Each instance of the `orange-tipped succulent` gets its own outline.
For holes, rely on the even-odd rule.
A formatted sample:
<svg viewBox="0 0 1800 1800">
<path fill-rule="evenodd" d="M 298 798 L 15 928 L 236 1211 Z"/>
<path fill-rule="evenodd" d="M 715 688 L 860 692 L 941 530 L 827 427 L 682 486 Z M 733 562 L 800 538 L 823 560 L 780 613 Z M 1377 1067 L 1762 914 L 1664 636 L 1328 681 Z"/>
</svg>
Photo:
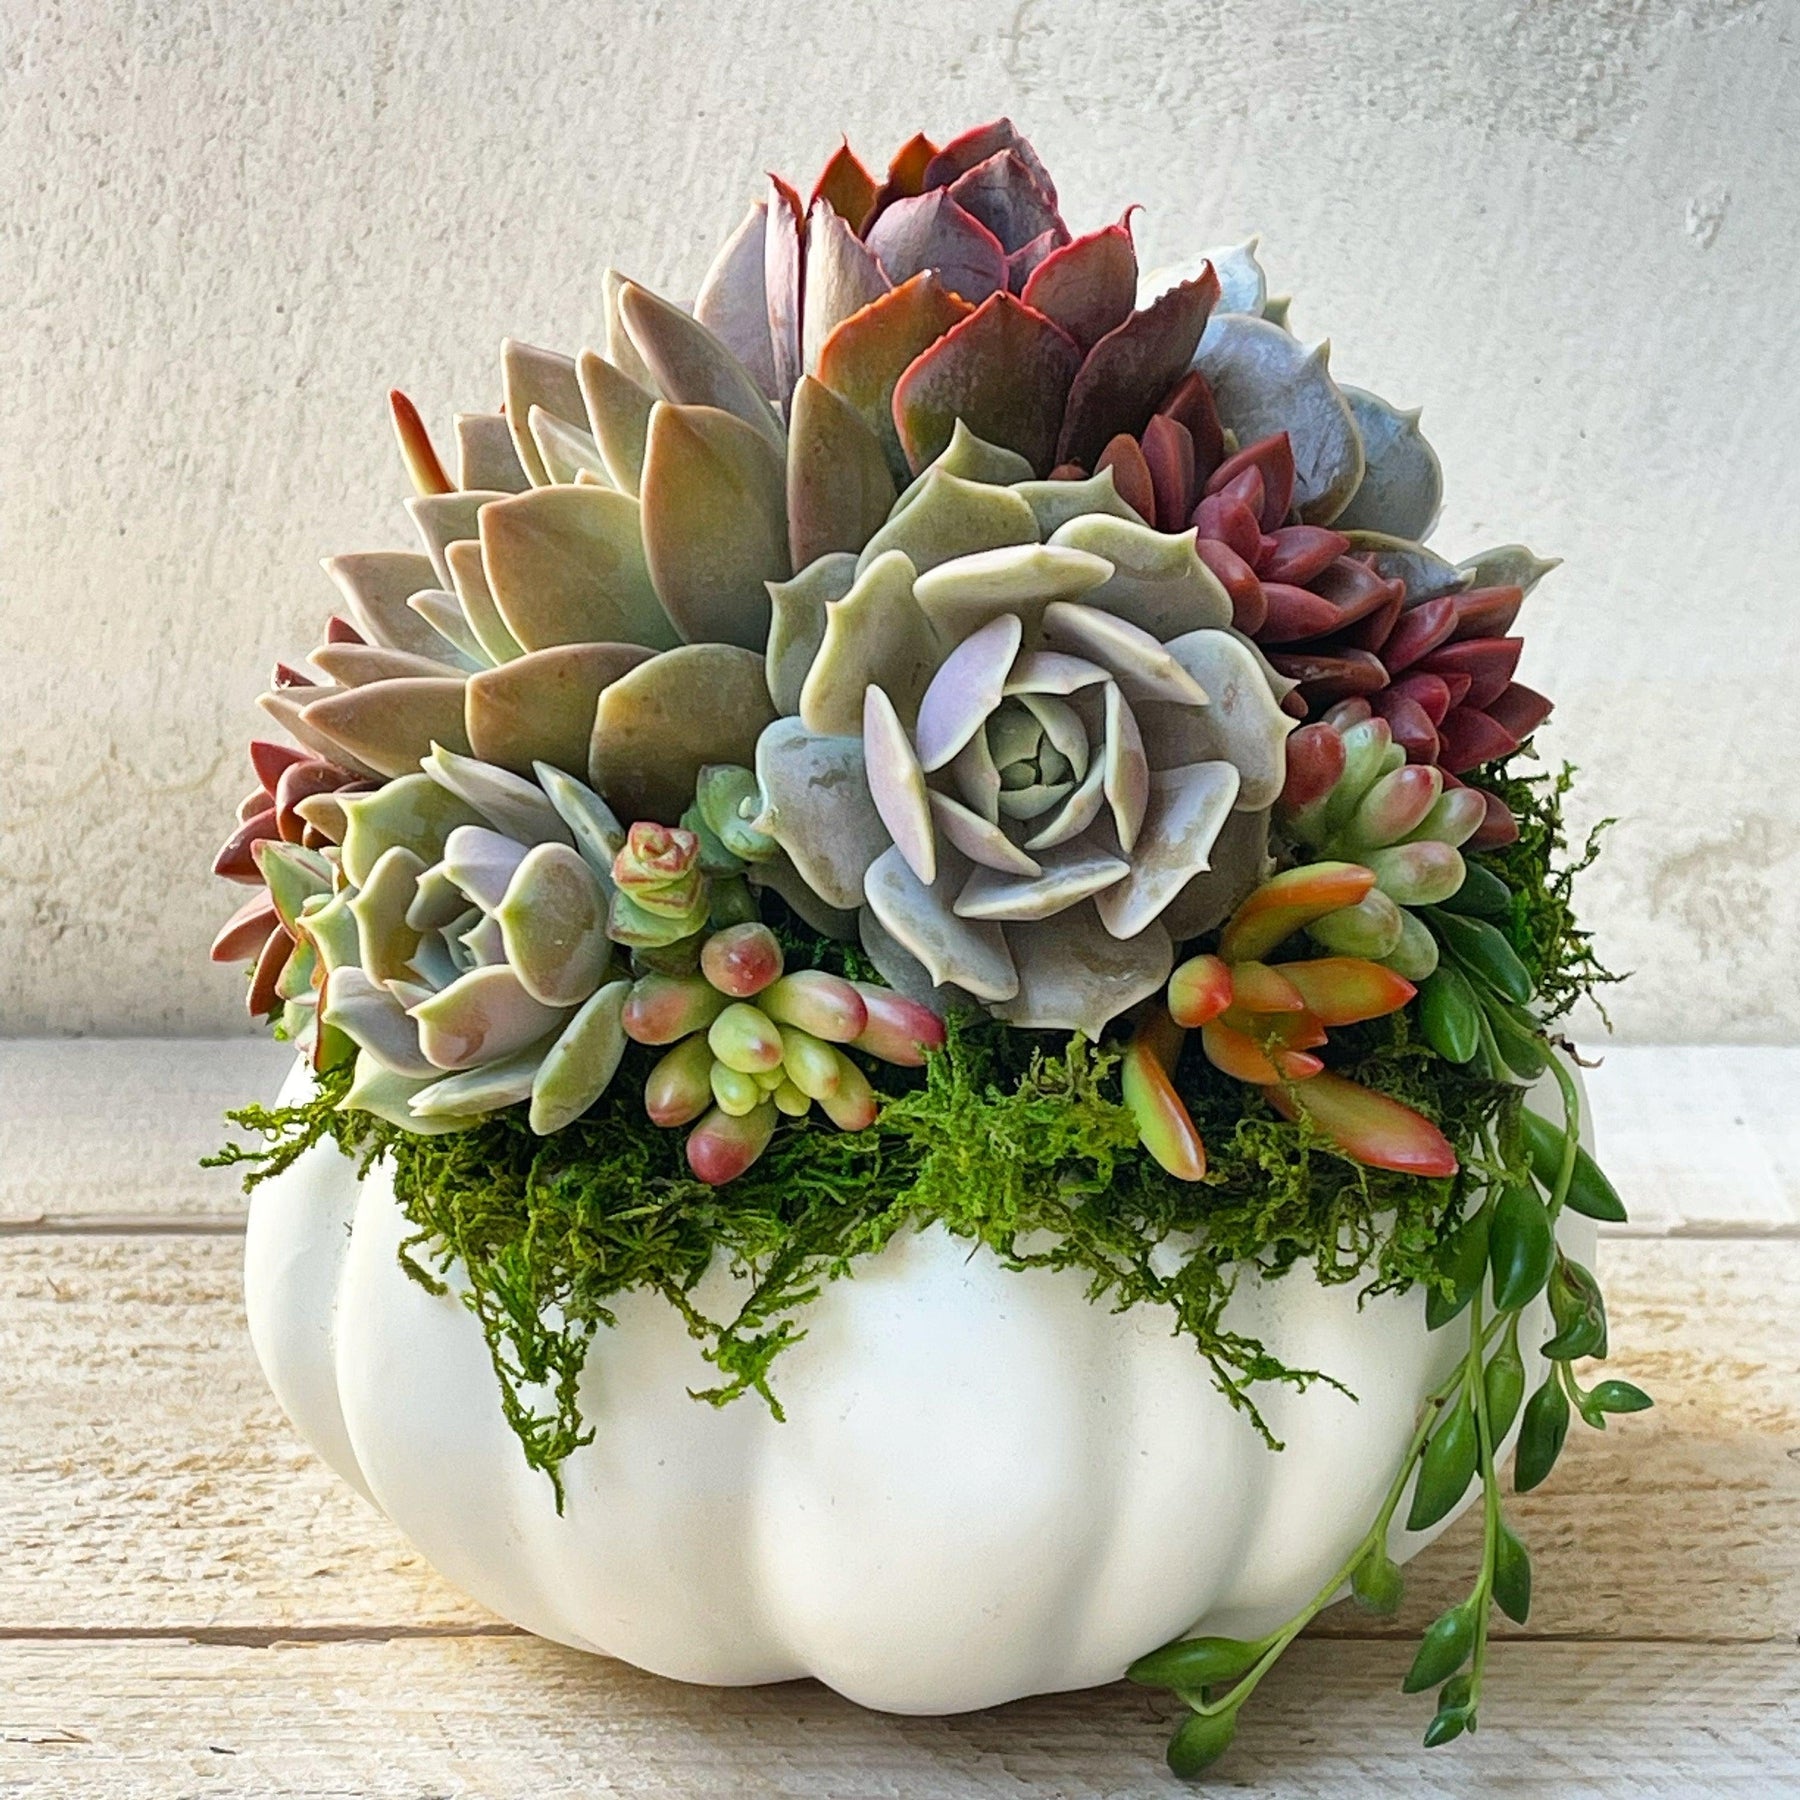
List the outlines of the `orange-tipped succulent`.
<svg viewBox="0 0 1800 1800">
<path fill-rule="evenodd" d="M 1172 972 L 1164 1005 L 1154 1006 L 1138 1026 L 1125 1061 L 1125 1096 L 1146 1147 L 1163 1167 L 1183 1180 L 1199 1180 L 1205 1173 L 1205 1148 L 1172 1079 L 1187 1030 L 1199 1029 L 1205 1058 L 1224 1075 L 1258 1087 L 1284 1118 L 1304 1118 L 1346 1154 L 1370 1166 L 1430 1176 L 1449 1176 L 1458 1166 L 1454 1149 L 1433 1124 L 1412 1109 L 1329 1072 L 1317 1051 L 1327 1046 L 1329 1029 L 1385 1016 L 1408 1004 L 1416 992 L 1412 982 L 1380 963 L 1349 955 L 1265 961 L 1292 936 L 1334 912 L 1357 905 L 1375 888 L 1374 872 L 1357 864 L 1326 861 L 1289 870 L 1260 885 L 1239 907 L 1221 933 L 1218 953 L 1193 956 Z"/>
</svg>

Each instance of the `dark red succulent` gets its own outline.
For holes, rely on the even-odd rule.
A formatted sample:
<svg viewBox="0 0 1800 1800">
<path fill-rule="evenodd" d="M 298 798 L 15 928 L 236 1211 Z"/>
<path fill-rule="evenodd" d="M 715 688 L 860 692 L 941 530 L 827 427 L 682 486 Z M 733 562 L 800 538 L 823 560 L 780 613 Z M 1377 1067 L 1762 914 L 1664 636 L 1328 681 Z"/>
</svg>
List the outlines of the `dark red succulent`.
<svg viewBox="0 0 1800 1800">
<path fill-rule="evenodd" d="M 282 1002 L 277 988 L 297 945 L 269 890 L 260 845 L 269 842 L 293 844 L 315 852 L 333 840 L 302 816 L 299 805 L 313 796 L 368 789 L 372 783 L 304 750 L 266 740 L 253 740 L 248 750 L 258 784 L 238 806 L 238 824 L 215 858 L 213 873 L 257 890 L 220 929 L 211 948 L 211 960 L 222 963 L 247 962 L 254 964 L 247 1004 L 252 1018 L 274 1013 Z"/>
<path fill-rule="evenodd" d="M 1229 454 L 1206 378 L 1195 369 L 1167 394 L 1141 436 L 1119 434 L 1106 445 L 1094 467 L 1111 469 L 1116 489 L 1148 522 L 1167 532 L 1196 528 L 1197 550 L 1233 601 L 1235 628 L 1258 642 L 1276 670 L 1299 684 L 1282 704 L 1301 719 L 1355 699 L 1386 720 L 1410 761 L 1438 766 L 1453 786 L 1464 773 L 1514 752 L 1550 713 L 1552 702 L 1513 679 L 1523 640 L 1508 633 L 1525 596 L 1521 586 L 1463 586 L 1469 577 L 1421 547 L 1298 521 L 1294 513 L 1295 461 L 1287 432 L 1278 432 Z M 1487 820 L 1473 841 L 1493 846 L 1516 838 L 1517 824 L 1498 797 L 1489 793 Z M 1055 474 L 1078 479 L 1089 471 L 1066 463 Z"/>
</svg>

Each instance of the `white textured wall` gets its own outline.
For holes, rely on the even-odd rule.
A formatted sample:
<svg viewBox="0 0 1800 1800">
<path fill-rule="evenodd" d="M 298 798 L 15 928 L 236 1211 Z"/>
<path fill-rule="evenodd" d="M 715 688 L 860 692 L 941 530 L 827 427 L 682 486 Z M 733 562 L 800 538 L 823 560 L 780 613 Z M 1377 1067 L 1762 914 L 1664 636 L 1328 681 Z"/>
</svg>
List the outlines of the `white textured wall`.
<svg viewBox="0 0 1800 1800">
<path fill-rule="evenodd" d="M 1548 748 L 1583 765 L 1582 813 L 1622 819 L 1586 904 L 1608 958 L 1641 973 L 1613 1010 L 1631 1038 L 1789 1040 L 1800 1034 L 1800 623 L 1800 10 L 1785 0 L 1344 0 L 783 0 L 409 0 L 0 0 L 0 620 L 0 1032 L 209 1031 L 237 1021 L 239 980 L 203 963 L 207 932 L 233 899 L 204 866 L 245 780 L 241 746 L 267 665 L 310 644 L 329 602 L 319 554 L 406 541 L 382 395 L 397 380 L 435 417 L 498 398 L 494 351 L 506 332 L 573 349 L 594 329 L 604 264 L 686 292 L 765 166 L 808 175 L 844 128 L 873 156 L 920 125 L 940 135 L 1006 110 L 1037 138 L 1077 223 L 1100 223 L 1136 199 L 1147 260 L 1258 230 L 1302 335 L 1330 334 L 1338 373 L 1425 408 L 1450 480 L 1442 543 L 1456 553 L 1517 536 L 1568 561 L 1528 606 L 1525 676 L 1561 701 Z"/>
</svg>

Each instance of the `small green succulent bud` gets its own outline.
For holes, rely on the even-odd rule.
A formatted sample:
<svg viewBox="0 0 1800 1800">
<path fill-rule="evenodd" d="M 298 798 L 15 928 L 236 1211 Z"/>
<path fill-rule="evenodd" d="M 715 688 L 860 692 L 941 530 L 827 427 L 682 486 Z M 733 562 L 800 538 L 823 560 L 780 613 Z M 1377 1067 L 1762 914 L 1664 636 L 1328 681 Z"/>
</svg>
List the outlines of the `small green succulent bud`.
<svg viewBox="0 0 1800 1800">
<path fill-rule="evenodd" d="M 810 1099 L 822 1102 L 835 1094 L 842 1079 L 842 1069 L 852 1066 L 828 1044 L 800 1029 L 785 1025 L 778 1027 L 783 1049 L 784 1065 L 793 1084 Z"/>
<path fill-rule="evenodd" d="M 1379 960 L 1391 954 L 1399 945 L 1404 923 L 1400 907 L 1378 888 L 1354 905 L 1343 907 L 1311 922 L 1306 928 L 1308 935 L 1325 949 L 1336 954 Z"/>
<path fill-rule="evenodd" d="M 754 823 L 764 810 L 760 787 L 750 769 L 735 765 L 709 765 L 701 769 L 696 785 L 695 801 L 690 813 L 701 829 L 703 844 L 707 836 L 731 861 L 735 868 L 768 860 L 777 851 L 776 841 Z"/>
<path fill-rule="evenodd" d="M 756 1006 L 740 1001 L 727 1006 L 708 1029 L 708 1042 L 715 1057 L 732 1070 L 750 1075 L 781 1068 L 783 1060 L 783 1046 L 777 1025 Z"/>
<path fill-rule="evenodd" d="M 1375 872 L 1380 890 L 1401 906 L 1418 906 L 1438 903 L 1458 891 L 1464 880 L 1464 864 L 1461 855 L 1452 845 L 1434 841 L 1417 841 L 1369 851 L 1361 860 Z"/>
<path fill-rule="evenodd" d="M 712 1094 L 719 1108 L 730 1117 L 747 1116 L 765 1101 L 765 1095 L 752 1076 L 734 1069 L 716 1059 L 711 1066 L 709 1077 Z"/>
</svg>

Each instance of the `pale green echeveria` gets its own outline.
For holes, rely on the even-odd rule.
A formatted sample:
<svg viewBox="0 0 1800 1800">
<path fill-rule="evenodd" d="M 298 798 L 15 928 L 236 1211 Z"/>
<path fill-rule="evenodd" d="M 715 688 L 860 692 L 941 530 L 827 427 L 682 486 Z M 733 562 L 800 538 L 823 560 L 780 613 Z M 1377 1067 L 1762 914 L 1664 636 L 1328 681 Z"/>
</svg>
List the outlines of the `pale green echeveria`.
<svg viewBox="0 0 1800 1800">
<path fill-rule="evenodd" d="M 343 1103 L 425 1134 L 462 1129 L 501 1107 L 528 1100 L 532 1129 L 547 1134 L 578 1118 L 606 1089 L 623 1053 L 622 1009 L 629 982 L 607 933 L 613 863 L 626 839 L 619 821 L 598 794 L 567 772 L 541 763 L 531 778 L 433 746 L 418 769 L 371 791 L 340 796 L 343 843 L 323 859 L 335 872 L 301 907 L 300 932 L 320 961 L 319 1027 L 354 1048 L 354 1079 Z"/>
<path fill-rule="evenodd" d="M 599 787 L 621 814 L 673 824 L 691 797 L 695 771 L 709 762 L 745 762 L 769 712 L 759 673 L 769 625 L 768 583 L 789 577 L 788 430 L 749 372 L 701 322 L 633 283 L 607 275 L 605 345 L 572 358 L 510 341 L 502 353 L 503 412 L 458 416 L 454 481 L 409 406 L 396 403 L 396 421 L 418 493 L 407 504 L 422 548 L 338 556 L 326 562 L 345 608 L 305 671 L 289 671 L 262 703 L 303 745 L 356 775 L 385 779 L 411 774 L 434 744 L 528 778 L 540 762 Z M 697 692 L 717 698 L 703 710 L 670 699 Z M 876 498 L 882 515 L 894 496 L 884 470 Z"/>
<path fill-rule="evenodd" d="M 1337 383 L 1329 370 L 1329 342 L 1303 345 L 1288 328 L 1288 297 L 1271 295 L 1254 236 L 1242 244 L 1217 249 L 1186 263 L 1149 270 L 1139 280 L 1139 307 L 1211 262 L 1221 289 L 1193 362 L 1208 380 L 1221 424 L 1239 448 L 1285 429 L 1292 443 L 1296 468 L 1295 504 L 1303 522 L 1417 542 L 1430 535 L 1442 505 L 1442 472 L 1438 458 L 1419 428 L 1419 410 L 1401 409 L 1368 390 Z"/>
<path fill-rule="evenodd" d="M 1231 602 L 1195 552 L 1192 534 L 1158 534 L 1116 499 L 1108 473 L 1083 483 L 1025 480 L 1009 455 L 960 432 L 857 557 L 826 558 L 777 591 L 767 673 L 782 717 L 761 734 L 756 759 L 767 830 L 813 897 L 840 916 L 855 913 L 866 949 L 892 985 L 916 994 L 954 988 L 1017 1026 L 1082 1030 L 1090 1035 L 1166 981 L 1175 943 L 1221 920 L 1262 874 L 1268 812 L 1283 787 L 1288 719 L 1258 655 L 1229 629 Z"/>
</svg>

